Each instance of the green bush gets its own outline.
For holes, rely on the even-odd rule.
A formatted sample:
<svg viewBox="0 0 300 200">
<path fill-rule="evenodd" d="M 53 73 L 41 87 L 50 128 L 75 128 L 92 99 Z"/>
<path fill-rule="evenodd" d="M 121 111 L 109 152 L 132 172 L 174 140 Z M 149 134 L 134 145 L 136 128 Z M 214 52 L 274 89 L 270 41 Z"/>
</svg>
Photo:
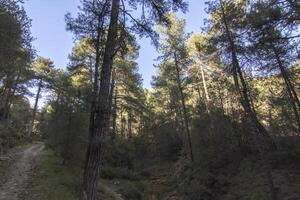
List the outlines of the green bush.
<svg viewBox="0 0 300 200">
<path fill-rule="evenodd" d="M 143 198 L 143 193 L 141 189 L 143 189 L 138 187 L 134 184 L 130 183 L 128 183 L 118 190 L 118 193 L 122 194 L 122 195 L 125 199 L 136 200 L 142 200 Z"/>
<path fill-rule="evenodd" d="M 141 178 L 138 174 L 126 168 L 120 168 L 116 167 L 114 168 L 110 166 L 106 166 L 101 169 L 100 177 L 106 179 L 123 179 L 135 181 L 140 180 Z"/>
</svg>

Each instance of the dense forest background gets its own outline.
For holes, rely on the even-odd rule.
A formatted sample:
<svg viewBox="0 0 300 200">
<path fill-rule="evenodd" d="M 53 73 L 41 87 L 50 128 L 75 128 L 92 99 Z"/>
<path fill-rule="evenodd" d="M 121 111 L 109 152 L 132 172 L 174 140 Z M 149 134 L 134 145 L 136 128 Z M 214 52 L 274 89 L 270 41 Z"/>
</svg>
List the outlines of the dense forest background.
<svg viewBox="0 0 300 200">
<path fill-rule="evenodd" d="M 300 2 L 296 0 L 208 0 L 205 10 L 209 14 L 202 32 L 186 33 L 186 20 L 177 16 L 176 11 L 188 12 L 188 3 L 182 0 L 167 0 L 163 1 L 149 0 L 82 0 L 80 10 L 76 16 L 67 13 L 65 18 L 67 30 L 73 33 L 75 38 L 74 46 L 69 56 L 69 64 L 63 69 L 56 69 L 51 59 L 38 56 L 32 45 L 31 22 L 22 6 L 22 2 L 17 0 L 0 0 L 0 156 L 16 146 L 39 140 L 47 144 L 31 182 L 28 199 L 128 199 L 231 200 L 237 199 L 268 200 L 300 199 L 300 73 L 299 48 Z M 139 45 L 136 38 L 140 36 L 147 37 L 151 40 L 159 55 L 155 63 L 156 73 L 152 81 L 152 89 L 144 89 L 138 63 Z M 41 95 L 47 96 L 46 103 L 40 104 Z M 109 195 L 112 190 L 121 196 Z M 142 11 L 133 14 L 132 9 Z M 31 106 L 29 99 L 34 100 Z"/>
</svg>

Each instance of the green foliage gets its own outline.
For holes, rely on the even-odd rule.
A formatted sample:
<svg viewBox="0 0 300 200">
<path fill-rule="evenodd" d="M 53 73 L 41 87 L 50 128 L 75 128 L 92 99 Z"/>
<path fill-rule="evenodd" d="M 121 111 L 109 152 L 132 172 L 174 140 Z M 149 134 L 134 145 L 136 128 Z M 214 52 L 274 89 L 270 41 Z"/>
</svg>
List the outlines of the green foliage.
<svg viewBox="0 0 300 200">
<path fill-rule="evenodd" d="M 57 156 L 52 150 L 48 149 L 42 153 L 41 158 L 37 167 L 37 173 L 34 174 L 31 184 L 30 195 L 30 199 L 37 200 L 51 200 L 55 199 L 58 200 L 62 200 L 66 199 L 73 200 L 79 199 L 79 194 L 81 182 L 81 170 L 76 170 L 68 166 L 64 166 L 60 164 L 61 158 Z"/>
<path fill-rule="evenodd" d="M 88 132 L 87 128 L 88 126 L 88 115 L 84 113 L 80 113 L 80 111 L 73 113 L 67 105 L 59 105 L 57 106 L 53 105 L 54 112 L 53 110 L 51 114 L 47 113 L 44 114 L 45 120 L 43 125 L 41 125 L 41 131 L 44 135 L 47 140 L 48 145 L 55 150 L 55 152 L 62 156 L 64 163 L 83 163 L 85 152 L 86 143 Z M 80 166 L 82 164 L 77 164 Z"/>
<path fill-rule="evenodd" d="M 108 166 L 104 166 L 101 170 L 100 177 L 104 179 L 110 179 L 108 180 L 117 179 L 125 179 L 131 181 L 137 181 L 141 179 L 141 177 L 137 174 L 135 172 L 131 171 L 128 169 L 124 168 L 112 167 Z"/>
<path fill-rule="evenodd" d="M 18 98 L 16 98 L 12 103 L 10 114 L 9 122 L 1 123 L 0 124 L 0 146 L 1 152 L 5 150 L 21 144 L 30 138 L 27 137 L 27 130 L 26 128 L 31 119 L 31 115 L 30 111 L 31 111 L 30 105 L 28 99 Z"/>
<path fill-rule="evenodd" d="M 152 152 L 158 155 L 162 158 L 168 161 L 172 161 L 177 160 L 179 155 L 182 148 L 182 139 L 184 136 L 182 135 L 183 133 L 176 132 L 176 126 L 177 125 L 169 123 L 171 124 L 164 124 L 157 128 L 155 134 L 154 132 L 155 144 L 155 152 Z"/>
<path fill-rule="evenodd" d="M 0 130 L 0 155 L 4 149 L 5 150 L 23 142 L 24 142 L 27 137 L 26 129 L 27 130 L 31 115 L 29 100 L 24 96 L 30 94 L 29 89 L 29 83 L 32 78 L 31 63 L 34 52 L 31 46 L 32 38 L 30 32 L 31 23 L 19 1 L 11 0 L 6 1 L 0 0 L 0 41 L 1 45 L 0 50 Z"/>
</svg>

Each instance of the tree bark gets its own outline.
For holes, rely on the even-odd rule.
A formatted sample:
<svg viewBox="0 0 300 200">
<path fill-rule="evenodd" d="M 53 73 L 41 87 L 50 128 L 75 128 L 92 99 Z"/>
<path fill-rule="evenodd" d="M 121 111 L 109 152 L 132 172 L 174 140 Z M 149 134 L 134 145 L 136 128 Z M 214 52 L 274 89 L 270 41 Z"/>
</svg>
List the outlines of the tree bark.
<svg viewBox="0 0 300 200">
<path fill-rule="evenodd" d="M 187 134 L 188 144 L 190 158 L 193 163 L 194 161 L 194 157 L 192 144 L 189 125 L 189 120 L 187 111 L 186 107 L 185 98 L 183 92 L 183 90 L 181 82 L 180 73 L 179 64 L 177 58 L 176 52 L 174 52 L 174 59 L 176 71 L 177 83 L 180 95 L 182 107 L 183 114 L 185 126 L 186 134 Z"/>
<path fill-rule="evenodd" d="M 110 89 L 111 73 L 113 61 L 113 58 L 115 54 L 117 38 L 118 34 L 118 24 L 119 12 L 120 0 L 112 0 L 110 23 L 107 35 L 107 38 L 105 46 L 103 62 L 101 72 L 100 82 L 99 99 L 99 103 L 95 120 L 96 121 L 92 120 L 94 124 L 90 137 L 89 144 L 86 161 L 86 167 L 84 175 L 84 192 L 86 196 L 87 200 L 95 200 L 97 192 L 97 182 L 101 156 L 102 150 L 102 143 L 103 137 L 107 134 L 109 126 L 109 115 L 110 111 L 109 104 Z"/>
<path fill-rule="evenodd" d="M 95 123 L 95 117 L 97 110 L 97 106 L 99 87 L 99 76 L 100 56 L 100 49 L 103 27 L 104 19 L 102 19 L 102 15 L 101 13 L 98 17 L 97 33 L 95 45 L 96 54 L 94 68 L 94 73 L 92 91 L 92 97 L 90 110 L 89 129 L 89 141 L 92 141 L 92 139 L 95 129 L 94 131 Z M 83 180 L 83 186 L 86 187 L 87 183 L 87 173 L 86 175 L 87 170 L 87 166 L 88 162 L 86 160 L 85 164 Z M 90 145 L 88 145 L 88 148 L 86 154 L 86 159 L 87 159 L 90 153 Z M 103 13 L 105 9 L 106 8 L 103 8 Z"/>
<path fill-rule="evenodd" d="M 37 109 L 40 96 L 40 95 L 42 88 L 43 81 L 44 80 L 40 79 L 38 84 L 38 88 L 37 93 L 35 98 L 35 102 L 32 114 L 32 118 L 30 128 L 28 134 L 29 135 L 31 134 L 34 126 L 34 123 L 36 116 Z"/>
</svg>

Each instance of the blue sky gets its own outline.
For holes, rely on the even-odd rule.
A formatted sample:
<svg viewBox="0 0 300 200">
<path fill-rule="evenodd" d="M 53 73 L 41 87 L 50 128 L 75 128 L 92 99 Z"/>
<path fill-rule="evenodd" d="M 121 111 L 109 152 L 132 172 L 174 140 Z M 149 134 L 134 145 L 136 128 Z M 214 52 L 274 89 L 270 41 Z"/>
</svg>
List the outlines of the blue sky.
<svg viewBox="0 0 300 200">
<path fill-rule="evenodd" d="M 71 51 L 73 44 L 73 37 L 72 33 L 66 31 L 64 17 L 67 12 L 70 12 L 75 15 L 76 14 L 78 5 L 80 5 L 80 0 L 26 0 L 24 6 L 28 15 L 32 20 L 32 35 L 36 38 L 33 44 L 37 51 L 38 55 L 48 58 L 54 61 L 56 67 L 64 68 L 68 62 L 68 55 Z M 140 57 L 138 58 L 139 68 L 144 80 L 144 87 L 150 88 L 151 77 L 155 74 L 155 68 L 153 67 L 154 61 L 157 57 L 155 50 L 150 44 L 150 40 L 146 38 L 139 39 L 139 45 L 141 46 L 140 53 Z M 180 14 L 180 17 L 185 17 L 187 21 L 187 32 L 199 32 L 203 24 L 203 20 L 206 16 L 205 9 L 204 0 L 189 0 L 189 11 L 186 15 Z"/>
</svg>

